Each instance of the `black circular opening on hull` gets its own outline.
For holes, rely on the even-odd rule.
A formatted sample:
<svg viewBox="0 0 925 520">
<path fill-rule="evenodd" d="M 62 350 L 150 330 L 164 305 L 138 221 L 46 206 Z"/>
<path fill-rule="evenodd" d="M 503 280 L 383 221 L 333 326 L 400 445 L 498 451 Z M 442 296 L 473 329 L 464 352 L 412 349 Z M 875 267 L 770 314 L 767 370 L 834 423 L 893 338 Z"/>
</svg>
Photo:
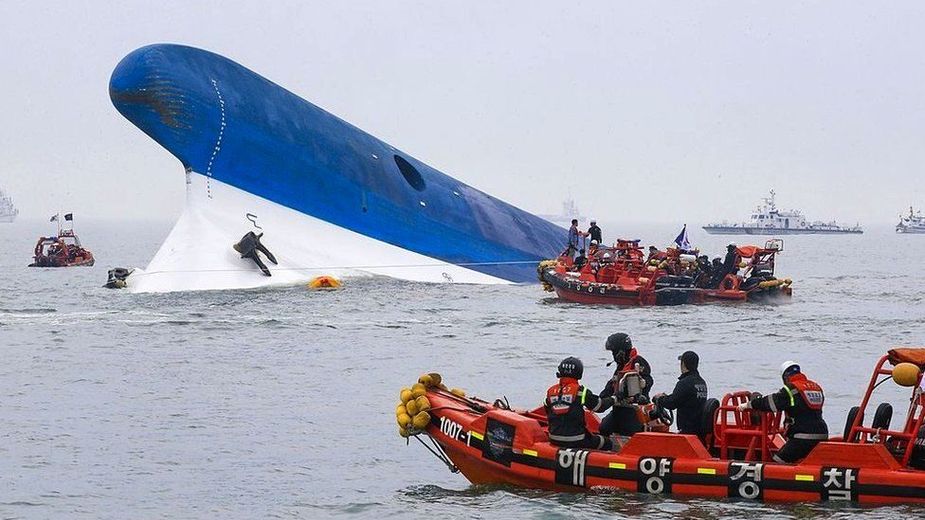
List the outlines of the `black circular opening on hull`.
<svg viewBox="0 0 925 520">
<path fill-rule="evenodd" d="M 400 156 L 394 154 L 394 160 L 403 176 L 406 181 L 413 188 L 418 191 L 423 191 L 426 186 L 423 178 L 416 168 L 406 160 Z"/>
</svg>

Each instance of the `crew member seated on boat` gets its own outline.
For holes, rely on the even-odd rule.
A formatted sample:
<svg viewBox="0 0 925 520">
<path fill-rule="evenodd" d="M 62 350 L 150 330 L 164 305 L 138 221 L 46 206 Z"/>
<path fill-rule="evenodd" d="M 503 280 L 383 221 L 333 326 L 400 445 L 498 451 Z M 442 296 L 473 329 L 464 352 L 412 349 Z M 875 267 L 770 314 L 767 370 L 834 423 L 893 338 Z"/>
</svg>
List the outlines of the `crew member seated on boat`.
<svg viewBox="0 0 925 520">
<path fill-rule="evenodd" d="M 633 347 L 631 338 L 626 333 L 615 333 L 608 337 L 605 344 L 605 350 L 612 352 L 613 361 L 607 366 L 616 363 L 617 367 L 613 376 L 608 382 L 601 393 L 601 397 L 614 397 L 616 401 L 614 407 L 602 421 L 600 431 L 604 435 L 609 435 L 615 433 L 622 435 L 630 435 L 643 431 L 643 425 L 638 421 L 635 408 L 631 405 L 635 403 L 643 404 L 649 402 L 649 393 L 653 384 L 650 365 Z M 633 395 L 629 395 L 628 385 L 624 384 L 624 377 L 631 373 L 637 373 L 639 390 Z"/>
<path fill-rule="evenodd" d="M 653 403 L 663 408 L 671 410 L 677 410 L 676 422 L 679 433 L 699 435 L 703 433 L 701 429 L 703 409 L 708 395 L 707 385 L 698 372 L 699 362 L 699 357 L 694 351 L 686 351 L 679 357 L 681 373 L 674 389 L 671 394 L 660 393 L 653 397 Z"/>
<path fill-rule="evenodd" d="M 575 270 L 581 270 L 587 262 L 587 258 L 585 255 L 585 249 L 579 249 L 578 256 L 574 259 L 574 263 L 573 263 Z M 593 248 L 593 243 L 592 246 Z"/>
<path fill-rule="evenodd" d="M 559 379 L 558 383 L 549 387 L 544 404 L 548 422 L 549 439 L 553 445 L 570 448 L 613 450 L 613 441 L 603 435 L 593 434 L 587 431 L 584 408 L 597 412 L 603 411 L 614 404 L 613 397 L 599 397 L 578 383 L 583 374 L 583 365 L 579 358 L 569 357 L 560 362 L 556 375 Z"/>
<path fill-rule="evenodd" d="M 648 249 L 648 256 L 646 260 L 647 263 L 660 258 L 661 253 L 657 247 L 651 244 Z"/>
<path fill-rule="evenodd" d="M 717 257 L 712 260 L 711 271 L 711 277 L 708 286 L 710 288 L 717 288 L 722 281 L 725 276 L 725 272 L 723 262 Z"/>
<path fill-rule="evenodd" d="M 599 244 L 603 243 L 601 229 L 596 223 L 596 220 L 590 220 L 590 226 L 587 232 L 587 236 L 589 236 L 591 241 L 595 241 Z"/>
<path fill-rule="evenodd" d="M 774 394 L 753 399 L 738 406 L 740 410 L 752 409 L 767 412 L 785 411 L 787 428 L 785 434 L 787 441 L 773 457 L 775 461 L 782 463 L 794 463 L 804 458 L 819 442 L 828 440 L 828 428 L 822 416 L 824 393 L 820 385 L 808 379 L 802 372 L 799 365 L 794 361 L 788 361 L 780 365 L 784 387 Z"/>
</svg>

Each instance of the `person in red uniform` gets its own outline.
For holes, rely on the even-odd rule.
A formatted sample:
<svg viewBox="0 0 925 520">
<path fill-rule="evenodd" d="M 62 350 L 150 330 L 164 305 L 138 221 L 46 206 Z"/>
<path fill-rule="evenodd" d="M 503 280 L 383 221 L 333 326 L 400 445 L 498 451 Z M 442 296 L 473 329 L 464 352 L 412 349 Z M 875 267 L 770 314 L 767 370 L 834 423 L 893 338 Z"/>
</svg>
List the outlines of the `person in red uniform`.
<svg viewBox="0 0 925 520">
<path fill-rule="evenodd" d="M 617 367 L 612 378 L 608 382 L 600 394 L 601 397 L 613 397 L 617 403 L 607 416 L 602 420 L 600 431 L 605 435 L 616 433 L 620 435 L 631 435 L 644 430 L 643 425 L 638 421 L 635 408 L 631 407 L 633 403 L 644 404 L 649 402 L 650 391 L 653 386 L 653 379 L 651 373 L 651 367 L 647 360 L 638 354 L 628 334 L 620 332 L 610 335 L 606 341 L 604 349 L 612 353 L 613 362 L 608 365 L 615 363 Z M 635 396 L 623 395 L 619 388 L 620 382 L 628 372 L 637 372 L 640 377 L 641 393 Z"/>
<path fill-rule="evenodd" d="M 594 412 L 600 412 L 612 406 L 614 402 L 613 398 L 601 398 L 589 391 L 579 383 L 583 373 L 583 365 L 579 358 L 567 357 L 559 364 L 557 374 L 559 382 L 548 389 L 544 405 L 549 425 L 549 439 L 554 445 L 570 448 L 613 450 L 613 441 L 605 436 L 591 433 L 587 430 L 584 409 L 586 408 Z"/>
<path fill-rule="evenodd" d="M 822 416 L 824 401 L 824 393 L 821 386 L 804 375 L 796 361 L 787 361 L 780 366 L 784 385 L 777 393 L 753 399 L 739 406 L 740 410 L 751 409 L 768 412 L 784 411 L 787 417 L 786 422 L 787 428 L 785 434 L 787 441 L 773 457 L 775 461 L 782 463 L 793 463 L 802 459 L 820 442 L 828 439 L 828 427 Z"/>
</svg>

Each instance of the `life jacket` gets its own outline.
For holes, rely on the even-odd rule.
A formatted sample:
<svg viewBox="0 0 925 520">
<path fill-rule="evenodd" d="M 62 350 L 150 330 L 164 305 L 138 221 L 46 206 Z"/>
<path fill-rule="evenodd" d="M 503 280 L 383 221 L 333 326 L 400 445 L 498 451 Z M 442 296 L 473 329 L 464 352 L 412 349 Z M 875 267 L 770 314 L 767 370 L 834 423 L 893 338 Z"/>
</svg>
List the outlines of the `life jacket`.
<svg viewBox="0 0 925 520">
<path fill-rule="evenodd" d="M 631 371 L 635 371 L 635 363 L 638 356 L 637 350 L 633 347 L 630 351 L 628 361 L 623 365 L 619 368 L 618 372 L 622 374 Z"/>
<path fill-rule="evenodd" d="M 815 411 L 821 411 L 824 403 L 824 393 L 821 386 L 815 382 L 810 380 L 803 373 L 798 373 L 791 377 L 785 387 L 790 391 L 791 397 L 791 404 L 795 406 L 795 400 L 797 394 L 808 409 Z"/>
<path fill-rule="evenodd" d="M 549 427 L 549 437 L 552 442 L 578 442 L 585 438 L 586 428 L 584 406 L 585 389 L 580 385 L 577 379 L 571 378 L 560 378 L 559 383 L 551 386 L 547 391 L 545 406 Z"/>
</svg>

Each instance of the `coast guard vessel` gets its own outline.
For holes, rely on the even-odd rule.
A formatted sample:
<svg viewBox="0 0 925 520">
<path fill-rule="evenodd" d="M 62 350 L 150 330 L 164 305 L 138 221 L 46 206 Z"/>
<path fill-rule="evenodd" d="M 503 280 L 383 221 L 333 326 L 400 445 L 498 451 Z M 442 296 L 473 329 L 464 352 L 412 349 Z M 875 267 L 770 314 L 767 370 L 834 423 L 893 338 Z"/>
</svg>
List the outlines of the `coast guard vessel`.
<svg viewBox="0 0 925 520">
<path fill-rule="evenodd" d="M 498 283 L 536 282 L 536 265 L 540 260 L 556 256 L 566 244 L 568 231 L 438 171 L 408 153 L 378 139 L 223 56 L 183 45 L 157 44 L 134 50 L 117 65 L 110 79 L 110 98 L 118 111 L 177 158 L 186 172 L 187 193 L 184 213 L 145 270 L 136 269 L 127 280 L 129 290 L 158 292 L 180 290 L 230 289 L 305 282 L 317 276 L 379 275 L 425 282 Z M 251 232 L 274 257 L 266 273 L 253 258 L 258 252 L 242 253 L 232 248 Z"/>
<path fill-rule="evenodd" d="M 779 235 L 802 234 L 860 234 L 864 232 L 859 225 L 851 227 L 840 225 L 834 221 L 826 223 L 820 221 L 808 222 L 802 212 L 797 210 L 778 210 L 775 200 L 776 193 L 771 189 L 769 197 L 763 199 L 763 204 L 759 205 L 746 222 L 734 223 L 715 223 L 702 227 L 708 234 L 735 235 Z"/>
<path fill-rule="evenodd" d="M 910 205 L 908 216 L 900 215 L 900 221 L 896 227 L 896 233 L 925 234 L 925 217 L 920 210 L 915 213 Z"/>
<path fill-rule="evenodd" d="M 1 188 L 0 191 L 0 223 L 12 223 L 18 214 L 18 210 L 14 206 L 11 197 L 5 193 Z"/>
</svg>

